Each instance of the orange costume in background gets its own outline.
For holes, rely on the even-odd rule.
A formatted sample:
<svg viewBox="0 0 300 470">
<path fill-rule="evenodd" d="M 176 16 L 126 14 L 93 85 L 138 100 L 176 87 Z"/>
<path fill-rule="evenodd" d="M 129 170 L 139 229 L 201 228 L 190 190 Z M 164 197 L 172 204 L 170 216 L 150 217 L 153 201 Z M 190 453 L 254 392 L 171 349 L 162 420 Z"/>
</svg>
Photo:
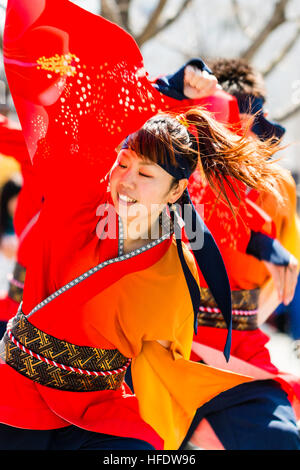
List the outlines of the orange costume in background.
<svg viewBox="0 0 300 470">
<path fill-rule="evenodd" d="M 289 172 L 283 169 L 281 173 L 284 177 L 279 187 L 284 201 L 280 207 L 274 195 L 247 189 L 237 182 L 231 181 L 240 198 L 240 202 L 227 185 L 227 193 L 234 210 L 234 216 L 227 202 L 218 196 L 205 181 L 199 169 L 189 179 L 189 192 L 194 203 L 200 205 L 203 219 L 213 235 L 220 249 L 227 271 L 232 291 L 233 317 L 233 324 L 231 358 L 226 365 L 223 360 L 220 345 L 225 340 L 226 332 L 219 312 L 203 278 L 199 273 L 202 289 L 202 304 L 198 320 L 198 331 L 194 338 L 191 360 L 201 360 L 215 367 L 222 367 L 238 372 L 252 375 L 259 379 L 276 379 L 288 394 L 297 416 L 300 416 L 300 382 L 299 378 L 280 371 L 271 361 L 269 352 L 265 346 L 269 339 L 259 328 L 260 289 L 270 280 L 270 275 L 262 261 L 247 253 L 247 247 L 250 239 L 251 231 L 260 232 L 279 240 L 285 248 L 295 255 L 299 249 L 299 232 L 297 233 L 296 199 L 295 186 Z M 218 92 L 219 100 L 212 97 L 201 99 L 197 103 L 214 113 L 217 119 L 236 132 L 240 133 L 238 105 L 236 99 L 224 92 Z"/>
<path fill-rule="evenodd" d="M 280 204 L 275 196 L 267 192 L 262 192 L 258 195 L 254 194 L 250 191 L 248 198 L 268 214 L 274 223 L 276 228 L 276 237 L 286 249 L 296 257 L 300 263 L 300 225 L 299 218 L 297 214 L 297 205 L 296 184 L 289 170 L 281 167 L 281 175 L 282 179 L 278 182 L 278 190 L 284 200 Z M 248 268 L 253 277 L 263 284 L 270 276 L 266 268 L 251 258 Z"/>
</svg>

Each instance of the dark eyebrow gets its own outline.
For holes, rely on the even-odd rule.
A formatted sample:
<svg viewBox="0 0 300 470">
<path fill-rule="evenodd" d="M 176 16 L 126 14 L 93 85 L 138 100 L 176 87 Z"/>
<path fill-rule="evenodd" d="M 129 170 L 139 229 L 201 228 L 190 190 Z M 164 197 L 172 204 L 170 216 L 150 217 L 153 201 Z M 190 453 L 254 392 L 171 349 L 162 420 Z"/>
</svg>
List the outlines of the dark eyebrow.
<svg viewBox="0 0 300 470">
<path fill-rule="evenodd" d="M 141 160 L 140 165 L 146 165 L 151 166 L 149 165 L 153 166 L 156 165 L 154 161 L 153 163 L 151 160 L 142 159 L 142 162 Z"/>
<path fill-rule="evenodd" d="M 142 166 L 146 165 L 149 166 L 156 166 L 157 164 L 148 158 L 145 157 L 145 158 L 140 157 L 139 160 L 139 165 Z M 126 151 L 125 152 L 123 155 L 123 158 L 132 158 L 128 150 L 130 149 L 122 149 Z"/>
</svg>

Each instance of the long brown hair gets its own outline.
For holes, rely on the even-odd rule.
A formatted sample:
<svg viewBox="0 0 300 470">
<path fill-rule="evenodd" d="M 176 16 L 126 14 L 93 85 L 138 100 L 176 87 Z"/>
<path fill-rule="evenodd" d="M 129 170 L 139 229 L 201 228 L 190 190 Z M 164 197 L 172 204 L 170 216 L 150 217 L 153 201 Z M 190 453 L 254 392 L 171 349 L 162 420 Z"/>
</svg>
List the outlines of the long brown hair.
<svg viewBox="0 0 300 470">
<path fill-rule="evenodd" d="M 164 163 L 167 157 L 176 167 L 175 152 L 184 154 L 193 172 L 198 167 L 212 188 L 229 202 L 224 182 L 237 195 L 232 180 L 236 179 L 251 188 L 273 192 L 280 202 L 281 197 L 276 188 L 280 177 L 279 168 L 271 158 L 275 153 L 282 149 L 278 143 L 270 140 L 265 142 L 232 133 L 226 127 L 215 120 L 212 114 L 198 107 L 185 110 L 184 115 L 163 114 L 155 116 L 146 122 L 142 128 L 128 138 L 128 147 L 137 153 L 140 157 L 148 159 L 159 164 Z"/>
</svg>

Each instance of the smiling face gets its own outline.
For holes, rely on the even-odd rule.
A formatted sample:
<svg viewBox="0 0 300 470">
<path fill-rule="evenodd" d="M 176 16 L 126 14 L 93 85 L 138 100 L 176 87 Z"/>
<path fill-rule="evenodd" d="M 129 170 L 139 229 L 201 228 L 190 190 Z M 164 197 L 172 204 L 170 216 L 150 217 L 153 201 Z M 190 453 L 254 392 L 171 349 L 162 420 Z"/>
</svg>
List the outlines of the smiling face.
<svg viewBox="0 0 300 470">
<path fill-rule="evenodd" d="M 155 163 L 147 159 L 142 159 L 133 151 L 129 149 L 122 149 L 119 154 L 117 161 L 111 173 L 110 183 L 111 195 L 116 211 L 126 225 L 134 221 L 135 225 L 140 224 L 145 231 L 157 220 L 159 215 L 167 203 L 174 203 L 178 200 L 186 186 L 186 180 L 182 180 L 177 184 L 174 185 L 174 179 L 165 170 Z"/>
</svg>

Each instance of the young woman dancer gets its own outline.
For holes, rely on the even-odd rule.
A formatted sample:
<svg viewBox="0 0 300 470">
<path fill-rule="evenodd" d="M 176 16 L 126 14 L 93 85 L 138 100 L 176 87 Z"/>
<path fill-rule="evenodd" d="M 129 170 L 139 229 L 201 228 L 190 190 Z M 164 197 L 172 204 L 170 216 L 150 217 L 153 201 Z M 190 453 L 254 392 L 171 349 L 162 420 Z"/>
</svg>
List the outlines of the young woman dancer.
<svg viewBox="0 0 300 470">
<path fill-rule="evenodd" d="M 36 227 L 35 253 L 26 274 L 23 302 L 15 318 L 10 322 L 1 346 L 1 365 L 0 436 L 1 448 L 29 448 L 34 436 L 34 449 L 152 449 L 178 449 L 198 406 L 222 391 L 252 379 L 189 362 L 194 323 L 200 302 L 195 259 L 179 238 L 180 220 L 173 210 L 173 224 L 165 226 L 167 208 L 185 194 L 187 212 L 194 224 L 186 227 L 187 232 L 204 238 L 203 247 L 195 247 L 194 254 L 226 320 L 229 332 L 224 352 L 228 360 L 230 346 L 231 306 L 228 280 L 220 254 L 210 234 L 196 213 L 185 191 L 189 177 L 201 158 L 208 174 L 232 173 L 251 186 L 256 186 L 262 174 L 256 172 L 257 144 L 238 141 L 203 112 L 194 112 L 189 116 L 200 134 L 213 127 L 215 131 L 215 155 L 203 154 L 184 124 L 165 114 L 152 118 L 159 111 L 179 104 L 154 90 L 145 74 L 140 53 L 132 39 L 116 26 L 77 7 L 67 1 L 49 1 L 9 0 L 4 42 L 6 72 L 30 155 L 42 181 L 44 201 Z M 130 392 L 123 379 L 131 361 L 135 396 Z M 116 162 L 115 147 L 126 138 Z M 266 158 L 275 150 L 265 146 Z M 100 47 L 104 37 L 109 47 Z"/>
</svg>

